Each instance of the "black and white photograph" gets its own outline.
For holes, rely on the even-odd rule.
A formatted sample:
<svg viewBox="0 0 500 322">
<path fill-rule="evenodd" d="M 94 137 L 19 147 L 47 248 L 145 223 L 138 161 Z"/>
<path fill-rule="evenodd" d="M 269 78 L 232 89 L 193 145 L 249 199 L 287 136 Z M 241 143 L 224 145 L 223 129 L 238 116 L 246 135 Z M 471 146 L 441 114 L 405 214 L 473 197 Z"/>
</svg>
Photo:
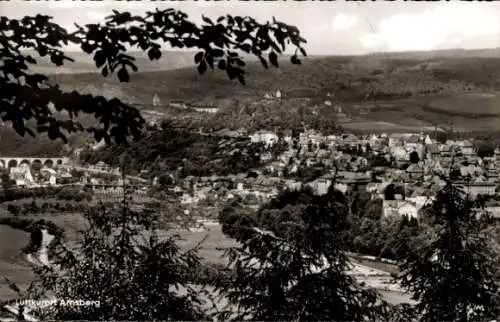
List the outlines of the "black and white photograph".
<svg viewBox="0 0 500 322">
<path fill-rule="evenodd" d="M 281 321 L 500 322 L 500 1 L 259 1 L 49 0 L 43 1 L 5 0 L 0 5 L 0 321 Z"/>
</svg>

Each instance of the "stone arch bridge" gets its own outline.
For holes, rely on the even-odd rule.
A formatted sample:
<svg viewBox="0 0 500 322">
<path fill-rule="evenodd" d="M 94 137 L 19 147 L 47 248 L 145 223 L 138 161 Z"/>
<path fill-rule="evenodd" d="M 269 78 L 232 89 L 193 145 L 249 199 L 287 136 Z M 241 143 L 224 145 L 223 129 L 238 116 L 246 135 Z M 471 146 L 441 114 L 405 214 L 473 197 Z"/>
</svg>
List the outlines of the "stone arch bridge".
<svg viewBox="0 0 500 322">
<path fill-rule="evenodd" d="M 30 167 L 35 164 L 39 164 L 45 166 L 51 167 L 57 165 L 63 165 L 68 163 L 70 159 L 67 157 L 39 157 L 41 158 L 35 157 L 0 157 L 0 168 L 6 168 L 17 167 L 23 164 L 28 164 Z"/>
</svg>

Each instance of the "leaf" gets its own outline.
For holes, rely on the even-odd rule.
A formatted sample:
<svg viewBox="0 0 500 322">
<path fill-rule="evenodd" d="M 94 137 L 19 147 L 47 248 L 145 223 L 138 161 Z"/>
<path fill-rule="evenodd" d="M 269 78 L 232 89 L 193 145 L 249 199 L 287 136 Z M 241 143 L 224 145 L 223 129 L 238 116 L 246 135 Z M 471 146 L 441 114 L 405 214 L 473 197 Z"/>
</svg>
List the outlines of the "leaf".
<svg viewBox="0 0 500 322">
<path fill-rule="evenodd" d="M 21 136 L 24 137 L 25 133 L 25 127 L 23 122 L 13 122 L 12 127 L 13 125 L 14 130 Z"/>
<path fill-rule="evenodd" d="M 213 56 L 211 55 L 207 55 L 206 60 L 207 63 L 210 68 L 213 69 Z"/>
<path fill-rule="evenodd" d="M 37 127 L 37 131 L 41 133 L 46 132 L 49 130 L 49 127 L 44 125 L 39 126 Z"/>
<path fill-rule="evenodd" d="M 226 61 L 223 59 L 219 61 L 218 64 L 218 68 L 221 70 L 225 70 L 226 68 Z"/>
<path fill-rule="evenodd" d="M 207 69 L 207 63 L 206 65 L 205 61 L 203 61 L 198 65 L 197 69 L 201 76 L 202 75 L 203 75 Z"/>
<path fill-rule="evenodd" d="M 292 56 L 291 57 L 291 63 L 296 65 L 300 65 L 301 63 L 300 59 L 296 56 L 298 55 L 294 55 Z"/>
<path fill-rule="evenodd" d="M 234 80 L 234 79 L 236 75 L 235 76 L 235 71 L 233 67 L 231 65 L 227 65 L 226 68 L 226 72 L 230 80 Z"/>
<path fill-rule="evenodd" d="M 246 65 L 244 61 L 242 59 L 236 58 L 235 61 L 238 66 L 243 67 Z"/>
<path fill-rule="evenodd" d="M 239 26 L 241 27 L 242 21 L 243 23 L 243 18 L 241 16 L 238 16 L 234 17 L 234 19 L 238 25 Z"/>
<path fill-rule="evenodd" d="M 62 66 L 63 64 L 63 56 L 62 56 L 58 54 L 52 54 L 50 60 L 51 58 L 51 62 L 55 64 L 57 66 Z"/>
<path fill-rule="evenodd" d="M 220 23 L 226 19 L 224 18 L 226 17 L 222 16 L 217 19 L 217 23 Z"/>
<path fill-rule="evenodd" d="M 83 42 L 81 46 L 81 48 L 85 53 L 89 53 L 90 55 L 94 49 L 92 45 L 91 46 L 89 42 Z"/>
<path fill-rule="evenodd" d="M 212 20 L 205 16 L 202 16 L 202 20 L 206 23 L 212 25 L 213 25 L 213 24 Z"/>
<path fill-rule="evenodd" d="M 245 82 L 245 78 L 243 74 L 238 74 L 237 77 L 238 81 L 243 85 L 247 84 Z"/>
<path fill-rule="evenodd" d="M 106 53 L 105 51 L 101 49 L 96 52 L 94 56 L 94 60 L 96 64 L 96 67 L 99 68 L 105 64 L 106 60 Z"/>
<path fill-rule="evenodd" d="M 278 58 L 277 54 L 273 51 L 269 53 L 269 60 L 272 65 L 277 68 L 279 67 Z"/>
<path fill-rule="evenodd" d="M 40 56 L 43 57 L 47 55 L 47 47 L 42 45 L 43 46 L 38 47 L 38 51 Z"/>
<path fill-rule="evenodd" d="M 36 64 L 36 60 L 31 56 L 29 55 L 25 57 L 25 58 L 27 62 L 32 64 Z"/>
<path fill-rule="evenodd" d="M 128 66 L 135 72 L 139 71 L 138 70 L 138 68 L 132 61 L 128 60 L 124 60 L 122 63 L 123 65 L 127 65 Z"/>
<path fill-rule="evenodd" d="M 161 51 L 157 48 L 151 48 L 148 52 L 148 56 L 150 60 L 158 60 L 161 56 Z"/>
<path fill-rule="evenodd" d="M 247 53 L 249 53 L 251 50 L 251 45 L 247 43 L 245 43 L 240 46 L 243 51 Z"/>
<path fill-rule="evenodd" d="M 117 74 L 120 82 L 128 82 L 130 78 L 129 74 L 126 68 L 125 67 L 121 67 Z"/>
<path fill-rule="evenodd" d="M 108 69 L 106 65 L 102 70 L 101 72 L 103 77 L 107 77 L 108 75 Z"/>
<path fill-rule="evenodd" d="M 201 51 L 197 53 L 194 58 L 195 63 L 198 64 L 202 61 L 204 54 L 204 53 L 205 52 Z"/>
<path fill-rule="evenodd" d="M 142 50 L 146 50 L 149 46 L 147 42 L 142 38 L 140 39 L 139 40 L 139 46 Z"/>
<path fill-rule="evenodd" d="M 217 48 L 212 51 L 212 55 L 215 57 L 222 57 L 224 55 L 224 51 L 220 49 Z"/>
<path fill-rule="evenodd" d="M 47 134 L 49 139 L 53 141 L 57 139 L 59 137 L 59 133 L 60 133 L 58 128 L 56 127 L 58 126 L 51 126 L 48 128 L 48 132 Z"/>
<path fill-rule="evenodd" d="M 161 12 L 157 12 L 153 15 L 154 23 L 155 25 L 160 26 L 162 25 L 163 21 L 163 16 Z"/>
<path fill-rule="evenodd" d="M 263 57 L 260 55 L 258 56 L 260 61 L 263 66 L 267 69 L 269 68 L 268 64 L 264 57 Z"/>
</svg>

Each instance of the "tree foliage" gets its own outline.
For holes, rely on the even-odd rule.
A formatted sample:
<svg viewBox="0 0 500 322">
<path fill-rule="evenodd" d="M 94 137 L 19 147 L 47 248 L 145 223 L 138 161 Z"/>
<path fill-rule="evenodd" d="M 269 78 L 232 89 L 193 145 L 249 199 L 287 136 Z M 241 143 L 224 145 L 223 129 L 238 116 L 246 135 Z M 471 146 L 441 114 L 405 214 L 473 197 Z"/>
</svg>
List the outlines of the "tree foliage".
<svg viewBox="0 0 500 322">
<path fill-rule="evenodd" d="M 435 233 L 428 234 L 425 244 L 418 248 L 409 248 L 407 254 L 400 267 L 401 271 L 400 279 L 402 286 L 409 290 L 413 295 L 414 299 L 418 301 L 417 308 L 422 315 L 421 321 L 476 321 L 500 316 L 500 309 L 497 258 L 488 235 L 484 234 L 481 223 L 479 215 L 485 216 L 484 212 L 477 203 L 468 199 L 460 188 L 449 182 L 437 195 L 436 199 L 426 212 L 433 222 Z"/>
<path fill-rule="evenodd" d="M 103 207 L 94 207 L 84 215 L 88 222 L 87 228 L 82 233 L 82 238 L 75 247 L 69 249 L 61 237 L 51 248 L 52 264 L 35 270 L 38 277 L 26 294 L 32 299 L 52 296 L 58 299 L 80 299 L 86 301 L 100 300 L 100 305 L 86 306 L 83 310 L 79 307 L 59 305 L 49 307 L 36 312 L 38 317 L 45 319 L 70 320 L 198 320 L 206 318 L 202 309 L 202 302 L 189 286 L 190 279 L 198 272 L 202 271 L 196 248 L 182 252 L 176 244 L 178 237 L 174 235 L 162 238 L 156 232 L 158 216 L 152 213 L 131 211 L 128 203 L 121 209 L 107 209 Z M 186 287 L 184 294 L 177 287 Z"/>
<path fill-rule="evenodd" d="M 254 320 L 323 320 L 338 321 L 353 320 L 360 321 L 366 319 L 373 320 L 380 319 L 383 311 L 380 300 L 375 291 L 360 288 L 351 276 L 347 275 L 348 261 L 345 252 L 346 244 L 342 228 L 346 221 L 347 205 L 342 193 L 331 189 L 327 195 L 315 196 L 310 189 L 300 191 L 287 191 L 252 215 L 236 216 L 227 211 L 220 218 L 225 232 L 238 240 L 241 246 L 228 249 L 230 265 L 235 271 L 235 278 L 228 284 L 220 286 L 230 303 L 239 309 L 233 317 L 237 320 L 247 319 Z"/>
<path fill-rule="evenodd" d="M 200 48 L 194 59 L 201 75 L 209 68 L 224 70 L 230 79 L 235 79 L 244 84 L 245 74 L 243 69 L 245 63 L 239 53 L 244 52 L 258 57 L 264 66 L 268 67 L 268 60 L 273 66 L 278 67 L 278 55 L 285 51 L 287 45 L 295 46 L 296 50 L 291 60 L 295 64 L 301 63 L 297 55 L 307 55 L 302 45 L 306 42 L 301 36 L 297 28 L 275 20 L 263 24 L 250 17 L 222 16 L 215 21 L 203 16 L 203 23 L 199 26 L 190 21 L 185 13 L 172 9 L 158 10 L 148 13 L 144 17 L 114 10 L 104 23 L 79 26 L 71 33 L 52 21 L 52 17 L 44 15 L 28 16 L 21 19 L 12 19 L 0 16 L 0 94 L 2 122 L 10 122 L 18 134 L 35 136 L 35 132 L 46 132 L 49 140 L 66 139 L 66 134 L 84 130 L 93 134 L 96 140 L 101 141 L 123 143 L 129 138 L 140 138 L 145 123 L 138 110 L 116 99 L 109 100 L 101 96 L 86 95 L 76 92 L 63 92 L 58 85 L 49 83 L 46 75 L 30 72 L 30 66 L 37 63 L 36 56 L 48 56 L 53 64 L 60 67 L 67 61 L 73 60 L 64 53 L 63 47 L 70 44 L 78 45 L 86 53 L 92 56 L 96 66 L 104 77 L 115 73 L 122 83 L 130 80 L 130 71 L 138 71 L 133 57 L 125 53 L 132 48 L 147 52 L 150 61 L 161 58 L 161 44 L 167 44 L 174 48 Z M 89 114 L 94 116 L 99 124 L 85 127 L 78 120 L 78 114 Z M 68 117 L 62 117 L 63 111 Z"/>
</svg>

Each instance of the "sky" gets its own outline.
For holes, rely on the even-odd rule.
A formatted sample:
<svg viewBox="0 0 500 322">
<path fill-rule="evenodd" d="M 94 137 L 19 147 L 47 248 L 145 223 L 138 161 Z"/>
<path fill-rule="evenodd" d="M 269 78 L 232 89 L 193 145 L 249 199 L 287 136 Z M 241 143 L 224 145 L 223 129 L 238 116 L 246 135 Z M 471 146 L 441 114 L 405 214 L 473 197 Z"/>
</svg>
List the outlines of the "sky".
<svg viewBox="0 0 500 322">
<path fill-rule="evenodd" d="M 338 0 L 333 2 L 293 1 L 260 2 L 256 1 L 156 1 L 152 0 L 132 1 L 105 0 L 99 1 L 61 0 L 33 1 L 12 0 L 0 2 L 0 14 L 13 18 L 41 13 L 53 16 L 55 21 L 72 30 L 74 21 L 80 24 L 102 22 L 112 9 L 131 11 L 135 14 L 159 8 L 174 8 L 185 12 L 196 22 L 201 22 L 201 15 L 215 18 L 221 15 L 229 14 L 245 16 L 250 15 L 259 21 L 265 22 L 273 17 L 284 22 L 297 26 L 308 43 L 304 46 L 308 53 L 317 55 L 364 54 L 372 52 L 433 50 L 444 49 L 471 49 L 500 47 L 500 2 L 463 2 L 459 1 L 439 2 L 406 2 L 402 1 L 352 2 Z"/>
</svg>

